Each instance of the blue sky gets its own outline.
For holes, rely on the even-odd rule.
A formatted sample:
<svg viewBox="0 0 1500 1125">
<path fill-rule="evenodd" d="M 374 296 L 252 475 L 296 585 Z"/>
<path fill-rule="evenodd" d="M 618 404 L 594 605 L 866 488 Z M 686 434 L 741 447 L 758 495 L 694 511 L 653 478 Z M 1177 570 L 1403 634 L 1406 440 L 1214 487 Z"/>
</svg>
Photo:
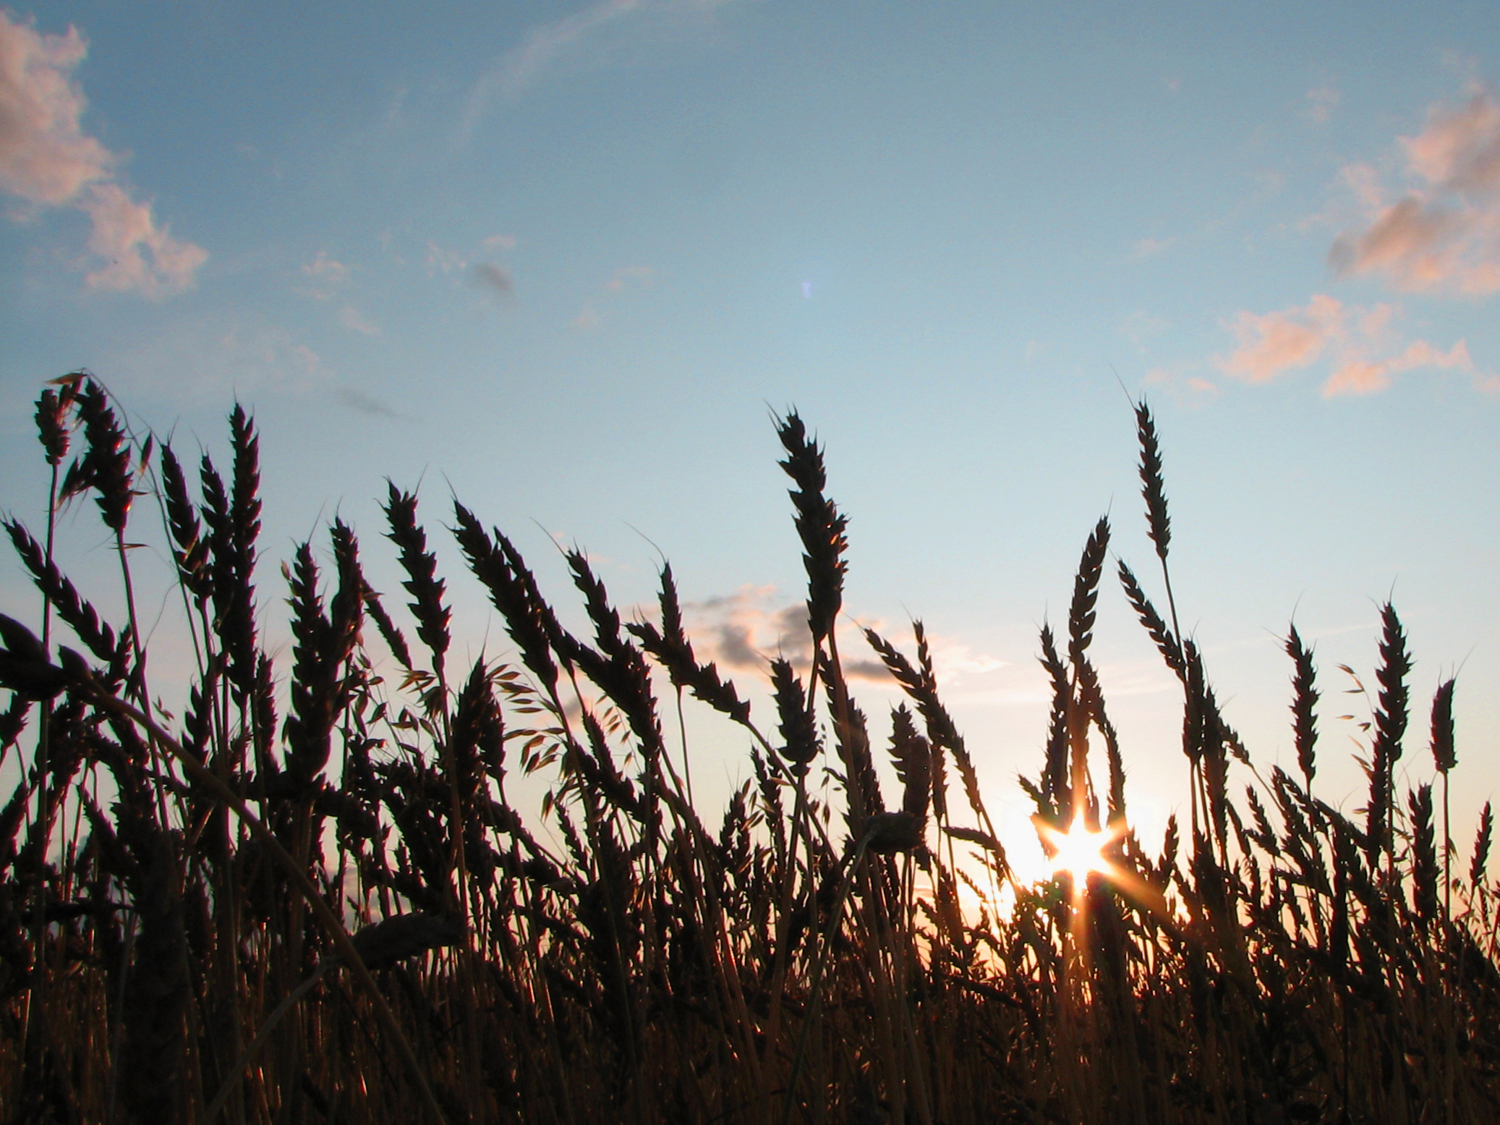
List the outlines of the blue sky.
<svg viewBox="0 0 1500 1125">
<path fill-rule="evenodd" d="M 449 491 L 517 537 L 561 602 L 569 595 L 550 536 L 587 547 L 622 604 L 651 600 L 659 547 L 673 563 L 704 644 L 753 680 L 756 655 L 789 644 L 801 570 L 768 412 L 795 404 L 829 446 L 830 491 L 852 519 L 848 616 L 900 635 L 916 615 L 938 636 L 949 696 L 997 802 L 1019 803 L 1012 776 L 1035 771 L 1045 726 L 1035 628 L 1065 616 L 1074 564 L 1095 518 L 1110 511 L 1119 553 L 1155 582 L 1138 499 L 1129 393 L 1150 398 L 1164 438 L 1179 606 L 1258 762 L 1291 760 L 1286 661 L 1277 644 L 1291 617 L 1319 647 L 1328 799 L 1358 803 L 1355 730 L 1342 661 L 1371 681 L 1379 601 L 1392 595 L 1413 639 L 1417 709 L 1404 767 L 1426 779 L 1425 705 L 1440 678 L 1458 670 L 1459 764 L 1477 802 L 1500 789 L 1500 515 L 1493 484 L 1500 474 L 1500 28 L 1490 4 L 916 6 L 665 0 L 567 4 L 260 5 L 48 3 L 5 9 L 0 27 L 0 506 L 38 524 L 45 499 L 30 410 L 42 381 L 84 365 L 104 379 L 142 425 L 222 452 L 225 414 L 237 396 L 262 424 L 267 507 L 262 600 L 276 619 L 277 562 L 337 511 L 356 524 L 376 560 L 384 477 L 422 492 L 473 654 L 501 637 L 442 532 Z M 1165 810 L 1181 799 L 1173 686 L 1113 588 L 1104 594 L 1098 653 L 1141 805 Z M 69 518 L 81 574 L 102 553 L 86 513 Z M 31 603 L 17 566 L 0 567 L 0 605 L 15 614 Z M 737 748 L 705 737 L 725 779 L 743 775 Z"/>
</svg>

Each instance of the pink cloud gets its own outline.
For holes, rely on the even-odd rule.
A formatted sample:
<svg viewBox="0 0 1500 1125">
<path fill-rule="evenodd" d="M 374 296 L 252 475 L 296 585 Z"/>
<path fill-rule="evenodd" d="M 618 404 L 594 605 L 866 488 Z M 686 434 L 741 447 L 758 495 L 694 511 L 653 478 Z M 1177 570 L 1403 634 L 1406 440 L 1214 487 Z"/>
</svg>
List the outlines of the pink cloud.
<svg viewBox="0 0 1500 1125">
<path fill-rule="evenodd" d="M 1291 308 L 1259 316 L 1243 310 L 1226 326 L 1236 335 L 1239 347 L 1227 357 L 1221 357 L 1216 364 L 1224 373 L 1252 383 L 1266 383 L 1291 370 L 1309 365 L 1321 356 L 1329 340 L 1342 329 L 1343 307 L 1337 299 L 1319 294 L 1304 308 Z"/>
<path fill-rule="evenodd" d="M 1420 339 L 1412 342 L 1398 354 L 1376 361 L 1352 359 L 1335 370 L 1322 389 L 1324 397 L 1374 394 L 1390 386 L 1392 376 L 1408 370 L 1426 368 L 1461 370 L 1471 375 L 1478 390 L 1494 379 L 1476 370 L 1465 341 L 1461 340 L 1445 352 Z"/>
<path fill-rule="evenodd" d="M 201 247 L 176 239 L 153 219 L 151 204 L 135 202 L 113 178 L 118 158 L 80 127 L 86 100 L 71 73 L 86 56 L 87 43 L 73 26 L 63 35 L 44 35 L 0 9 L 0 189 L 36 208 L 72 206 L 88 214 L 93 224 L 87 248 L 104 261 L 85 276 L 89 288 L 137 292 L 152 298 L 189 288 L 197 270 L 209 256 Z M 30 217 L 26 211 L 12 218 Z"/>
<path fill-rule="evenodd" d="M 115 183 L 93 184 L 85 198 L 77 205 L 91 217 L 93 228 L 87 246 L 106 263 L 86 274 L 85 282 L 90 288 L 138 292 L 151 298 L 182 291 L 192 285 L 196 271 L 209 257 L 202 247 L 173 238 L 166 226 L 157 227 L 150 204 L 135 202 Z"/>
<path fill-rule="evenodd" d="M 1331 370 L 1321 389 L 1324 397 L 1374 394 L 1389 388 L 1394 376 L 1414 369 L 1453 369 L 1470 374 L 1477 389 L 1485 390 L 1494 377 L 1477 370 L 1464 339 L 1444 350 L 1423 339 L 1405 340 L 1394 324 L 1400 310 L 1385 303 L 1369 308 L 1347 305 L 1328 295 L 1315 295 L 1306 307 L 1293 307 L 1259 315 L 1243 310 L 1224 324 L 1238 340 L 1235 351 L 1215 358 L 1215 365 L 1225 374 L 1253 384 L 1263 384 L 1327 358 Z"/>
<path fill-rule="evenodd" d="M 1329 251 L 1330 264 L 1342 275 L 1381 275 L 1399 290 L 1478 295 L 1500 292 L 1500 105 L 1489 91 L 1481 88 L 1457 110 L 1441 104 L 1431 108 L 1424 130 L 1416 136 L 1399 138 L 1412 186 L 1394 202 L 1387 202 L 1385 193 L 1365 165 L 1345 169 L 1345 180 L 1355 187 L 1368 216 L 1364 228 L 1340 234 Z"/>
<path fill-rule="evenodd" d="M 1422 134 L 1402 140 L 1412 170 L 1429 182 L 1453 190 L 1475 190 L 1490 194 L 1500 193 L 1500 106 L 1487 91 L 1475 94 L 1464 107 L 1450 112 L 1444 107 L 1435 107 Z"/>
<path fill-rule="evenodd" d="M 35 203 L 58 205 L 74 199 L 86 184 L 107 178 L 114 158 L 98 141 L 80 131 L 79 119 L 86 103 L 78 87 L 68 76 L 86 54 L 86 43 L 71 25 L 65 35 L 40 35 L 29 25 L 12 22 L 8 13 L 0 12 L 0 184 L 7 193 Z"/>
</svg>

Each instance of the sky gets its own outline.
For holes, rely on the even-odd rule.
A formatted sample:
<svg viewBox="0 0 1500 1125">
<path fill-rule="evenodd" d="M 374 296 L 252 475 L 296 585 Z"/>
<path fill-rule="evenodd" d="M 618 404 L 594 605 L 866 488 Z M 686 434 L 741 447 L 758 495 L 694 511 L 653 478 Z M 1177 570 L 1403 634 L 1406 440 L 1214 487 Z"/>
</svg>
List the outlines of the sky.
<svg viewBox="0 0 1500 1125">
<path fill-rule="evenodd" d="M 734 0 L 300 5 L 200 0 L 139 5 L 81 1 L 0 8 L 0 508 L 40 528 L 47 483 L 30 413 L 45 380 L 85 367 L 106 382 L 137 428 L 226 459 L 227 411 L 241 401 L 261 425 L 266 508 L 260 591 L 267 637 L 285 646 L 278 563 L 338 515 L 356 526 L 375 584 L 399 594 L 377 503 L 388 479 L 419 494 L 455 603 L 459 654 L 504 656 L 507 641 L 446 532 L 452 495 L 513 536 L 572 621 L 579 618 L 557 544 L 583 546 L 621 606 L 650 605 L 661 559 L 671 560 L 700 646 L 751 688 L 774 653 L 799 651 L 803 576 L 772 420 L 794 406 L 827 446 L 829 492 L 851 520 L 843 652 L 868 665 L 856 626 L 873 624 L 909 649 L 912 617 L 933 634 L 941 684 L 1002 823 L 1029 833 L 1016 773 L 1038 773 L 1047 715 L 1036 630 L 1065 624 L 1073 572 L 1095 519 L 1110 514 L 1115 552 L 1161 597 L 1139 495 L 1131 398 L 1146 397 L 1159 423 L 1173 526 L 1173 584 L 1181 616 L 1258 768 L 1293 765 L 1285 633 L 1292 620 L 1315 648 L 1324 696 L 1319 794 L 1352 810 L 1362 802 L 1361 752 L 1382 602 L 1392 598 L 1411 637 L 1414 716 L 1400 771 L 1411 784 L 1431 779 L 1426 708 L 1439 681 L 1457 673 L 1458 825 L 1500 787 L 1500 154 L 1500 27 L 1491 4 L 843 4 Z M 1107 570 L 1095 648 L 1144 836 L 1185 805 L 1179 693 L 1112 581 Z M 81 504 L 63 519 L 69 569 L 103 606 L 120 601 L 99 526 Z M 743 741 L 694 715 L 695 772 L 711 790 L 748 777 Z M 159 668 L 187 667 L 169 598 L 154 587 Z M 24 618 L 36 600 L 15 562 L 0 565 L 0 610 Z M 871 676 L 860 687 L 878 730 L 896 691 Z"/>
</svg>

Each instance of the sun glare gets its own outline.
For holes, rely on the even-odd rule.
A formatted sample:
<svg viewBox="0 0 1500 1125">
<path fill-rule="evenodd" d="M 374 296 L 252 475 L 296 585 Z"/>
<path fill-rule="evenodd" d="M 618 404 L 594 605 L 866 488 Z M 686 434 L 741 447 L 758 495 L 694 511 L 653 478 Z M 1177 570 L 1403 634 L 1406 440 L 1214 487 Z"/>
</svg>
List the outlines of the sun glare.
<svg viewBox="0 0 1500 1125">
<path fill-rule="evenodd" d="M 1046 826 L 1041 830 L 1054 851 L 1049 861 L 1053 874 L 1065 874 L 1080 877 L 1093 873 L 1109 873 L 1113 868 L 1102 852 L 1114 839 L 1111 832 L 1090 830 L 1083 823 L 1075 822 L 1068 833 L 1063 833 Z"/>
</svg>

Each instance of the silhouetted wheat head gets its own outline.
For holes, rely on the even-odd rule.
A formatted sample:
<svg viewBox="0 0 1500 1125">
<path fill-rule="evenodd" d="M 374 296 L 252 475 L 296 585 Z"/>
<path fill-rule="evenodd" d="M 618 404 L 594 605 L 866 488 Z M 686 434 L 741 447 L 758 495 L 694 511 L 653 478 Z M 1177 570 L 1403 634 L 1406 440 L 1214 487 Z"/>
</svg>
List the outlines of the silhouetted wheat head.
<svg viewBox="0 0 1500 1125">
<path fill-rule="evenodd" d="M 384 510 L 409 603 L 390 607 L 364 576 L 355 531 L 339 521 L 282 567 L 293 647 L 280 667 L 261 646 L 259 443 L 252 418 L 234 407 L 227 481 L 205 453 L 192 483 L 169 443 L 135 437 L 101 383 L 79 372 L 46 387 L 35 412 L 49 477 L 46 533 L 5 521 L 38 600 L 0 619 L 0 764 L 16 784 L 0 806 L 0 1116 L 12 1121 L 277 1122 L 428 1120 L 546 1122 L 1484 1122 L 1500 1119 L 1500 890 L 1487 874 L 1494 821 L 1486 804 L 1472 852 L 1454 857 L 1447 781 L 1457 766 L 1453 680 L 1441 684 L 1430 710 L 1433 783 L 1397 792 L 1411 709 L 1407 636 L 1393 607 L 1383 607 L 1365 807 L 1352 815 L 1316 795 L 1318 685 L 1313 651 L 1289 629 L 1297 774 L 1261 772 L 1221 712 L 1201 650 L 1179 631 L 1167 564 L 1170 535 L 1161 444 L 1146 404 L 1136 406 L 1143 496 L 1167 613 L 1122 559 L 1116 568 L 1127 601 L 1180 686 L 1192 809 L 1154 850 L 1131 829 L 1124 762 L 1090 653 L 1111 528 L 1101 519 L 1084 545 L 1063 635 L 1043 626 L 1040 659 L 1053 697 L 1037 775 L 1020 779 L 1047 849 L 1085 827 L 1104 832 L 1107 871 L 1021 883 L 986 810 L 977 764 L 942 697 L 930 644 L 919 621 L 908 649 L 870 630 L 864 636 L 904 694 L 880 758 L 838 652 L 850 523 L 828 496 L 823 449 L 794 412 L 776 421 L 808 583 L 811 665 L 768 661 L 763 693 L 774 713 L 757 721 L 751 696 L 695 653 L 669 566 L 655 611 L 625 622 L 581 550 L 565 554 L 589 632 L 566 630 L 513 541 L 455 501 L 451 533 L 468 568 L 503 620 L 515 657 L 450 667 L 450 591 L 415 495 L 388 482 Z M 158 514 L 197 668 L 176 711 L 152 692 L 125 540 L 146 541 Z M 79 496 L 93 498 L 114 545 L 127 619 L 111 623 L 53 557 L 52 515 Z M 685 707 L 714 711 L 749 744 L 751 778 L 715 817 L 693 802 Z M 517 771 L 545 781 L 541 809 L 517 808 L 506 786 Z"/>
</svg>

